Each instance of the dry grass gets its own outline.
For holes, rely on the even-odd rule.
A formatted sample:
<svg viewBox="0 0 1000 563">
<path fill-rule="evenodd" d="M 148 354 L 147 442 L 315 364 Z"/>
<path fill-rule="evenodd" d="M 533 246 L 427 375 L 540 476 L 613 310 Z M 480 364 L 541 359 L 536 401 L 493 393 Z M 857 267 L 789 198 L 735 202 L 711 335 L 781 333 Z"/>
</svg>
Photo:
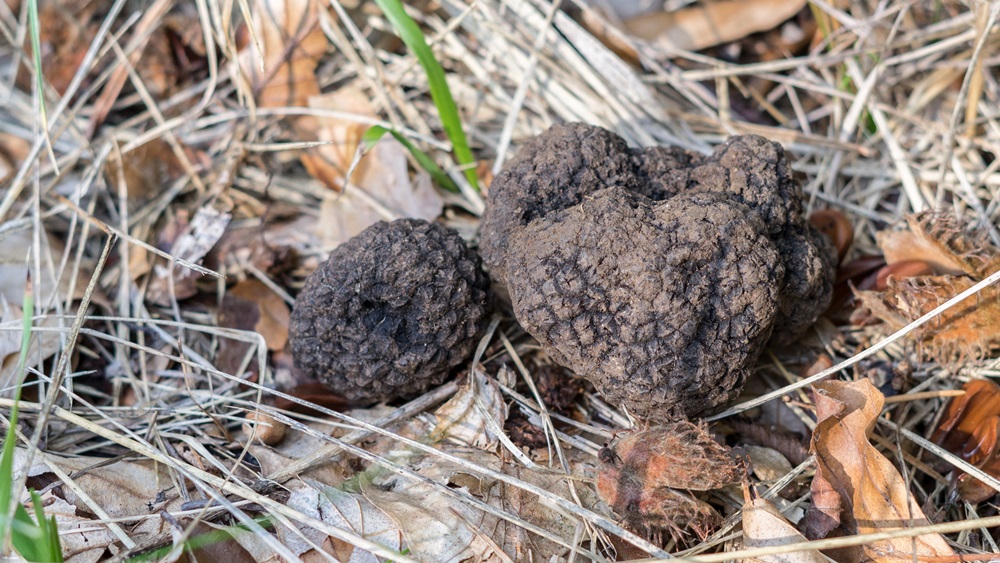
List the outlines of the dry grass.
<svg viewBox="0 0 1000 563">
<path fill-rule="evenodd" d="M 282 502 L 280 493 L 307 471 L 355 456 L 418 483 L 429 479 L 384 448 L 375 452 L 365 443 L 387 444 L 540 498 L 576 527 L 570 539 L 543 528 L 515 511 L 430 479 L 438 493 L 561 545 L 567 560 L 604 560 L 614 535 L 652 556 L 667 557 L 667 552 L 625 529 L 582 496 L 592 483 L 566 477 L 567 496 L 548 490 L 519 474 L 572 475 L 630 418 L 590 395 L 573 418 L 550 412 L 534 383 L 531 341 L 508 321 L 493 325 L 479 352 L 486 362 L 503 358 L 513 369 L 500 387 L 515 409 L 525 410 L 549 438 L 549 454 L 539 463 L 508 442 L 499 451 L 519 472 L 498 470 L 406 434 L 405 427 L 456 392 L 451 383 L 396 409 L 370 415 L 317 408 L 326 417 L 313 419 L 265 405 L 264 396 L 306 402 L 275 390 L 288 383 L 289 365 L 272 361 L 261 334 L 216 326 L 214 297 L 194 302 L 176 299 L 170 286 L 161 305 L 145 301 L 152 275 L 135 275 L 136 256 L 159 255 L 159 268 L 189 269 L 209 279 L 259 279 L 287 300 L 328 249 L 309 231 L 329 191 L 288 158 L 304 146 L 288 133 L 283 116 L 336 117 L 368 125 L 371 117 L 302 107 L 255 107 L 246 83 L 236 80 L 237 23 L 253 5 L 204 0 L 187 7 L 204 32 L 205 78 L 168 92 L 153 91 L 137 55 L 173 3 L 159 0 L 143 14 L 122 0 L 100 3 L 91 40 L 79 54 L 80 70 L 65 77 L 65 94 L 45 90 L 48 131 L 41 131 L 38 97 L 15 83 L 16 68 L 31 68 L 30 54 L 10 46 L 24 44 L 25 18 L 0 5 L 0 134 L 25 141 L 0 192 L 0 237 L 21 241 L 16 249 L 3 251 L 5 295 L 19 282 L 25 254 L 41 290 L 35 324 L 55 353 L 32 357 L 33 398 L 25 407 L 24 449 L 44 464 L 50 455 L 116 456 L 157 461 L 185 500 L 206 502 L 174 513 L 187 519 L 170 534 L 130 540 L 134 519 L 113 518 L 80 487 L 94 525 L 105 526 L 119 541 L 117 560 L 191 536 L 196 521 L 241 522 L 256 531 L 273 553 L 290 560 L 296 556 L 253 518 L 262 512 L 278 523 L 308 525 L 333 538 L 400 562 L 411 559 Z M 732 133 L 759 133 L 782 142 L 795 157 L 811 207 L 843 210 L 855 223 L 855 253 L 876 253 L 873 234 L 913 211 L 939 206 L 974 223 L 1000 245 L 1000 135 L 997 16 L 1000 5 L 886 1 L 809 2 L 812 13 L 830 31 L 804 54 L 741 64 L 716 58 L 723 50 L 693 53 L 636 44 L 637 67 L 623 61 L 565 13 L 544 0 L 441 0 L 434 10 L 413 9 L 448 74 L 474 150 L 496 172 L 521 140 L 559 121 L 584 121 L 613 129 L 634 145 L 675 144 L 703 151 Z M 420 67 L 381 34 L 389 26 L 371 6 L 345 7 L 334 1 L 320 24 L 331 45 L 316 71 L 325 92 L 353 83 L 371 96 L 382 119 L 428 150 L 446 148 Z M 232 213 L 232 226 L 265 228 L 273 215 L 300 215 L 301 224 L 275 243 L 295 248 L 298 267 L 278 280 L 237 252 L 213 269 L 158 247 L 163 231 L 181 211 L 212 207 Z M 890 458 L 907 457 L 906 470 L 916 484 L 936 475 L 917 459 L 922 449 L 978 477 L 1000 492 L 1000 482 L 924 439 L 948 391 L 969 378 L 997 376 L 995 358 L 955 365 L 920 364 L 916 374 L 921 401 L 894 406 L 884 446 Z M 785 381 L 780 370 L 761 368 L 772 392 L 720 414 L 718 419 L 784 396 L 832 374 L 848 375 L 869 357 L 892 360 L 912 357 L 911 331 L 963 297 L 1000 279 L 1000 272 L 887 339 L 870 329 L 851 330 L 826 349 L 838 364 L 809 379 Z M 252 442 L 235 440 L 245 413 L 258 409 L 326 445 L 270 473 L 248 462 Z M 997 550 L 986 529 L 1000 524 L 993 507 L 948 503 L 945 485 L 917 494 L 944 509 L 934 526 L 890 532 L 903 537 L 936 530 L 965 554 Z M 793 547 L 733 551 L 739 540 L 738 511 L 714 537 L 677 555 L 691 561 L 719 561 L 787 552 Z M 449 200 L 445 220 L 471 236 L 484 205 L 478 194 L 467 189 Z M 177 169 L 142 181 L 122 165 L 172 159 Z M 223 340 L 245 342 L 238 371 L 218 368 L 218 352 Z M 763 493 L 770 498 L 808 470 L 808 461 Z M 867 543 L 874 535 L 811 542 L 815 548 Z M 466 183 L 441 149 L 431 153 L 459 185 Z M 794 363 L 812 350 L 792 350 L 773 358 Z M 528 397 L 514 389 L 519 377 L 527 383 Z M 0 331 L 17 331 L 17 320 L 7 320 Z M 70 488 L 80 475 L 58 474 Z M 381 214 L 396 216 L 390 201 Z M 742 500 L 727 499 L 734 512 Z"/>
</svg>

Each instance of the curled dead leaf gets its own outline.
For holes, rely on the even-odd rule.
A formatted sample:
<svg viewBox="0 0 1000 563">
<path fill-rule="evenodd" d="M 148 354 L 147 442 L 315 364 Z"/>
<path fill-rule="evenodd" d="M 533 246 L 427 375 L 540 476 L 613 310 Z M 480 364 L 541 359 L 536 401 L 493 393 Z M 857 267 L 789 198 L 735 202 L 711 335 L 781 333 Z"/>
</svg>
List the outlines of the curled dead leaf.
<svg viewBox="0 0 1000 563">
<path fill-rule="evenodd" d="M 452 398 L 435 411 L 438 422 L 432 433 L 432 438 L 436 441 L 446 439 L 490 451 L 495 450 L 499 440 L 498 434 L 501 430 L 508 413 L 506 403 L 497 385 L 479 369 L 474 369 L 470 378 Z"/>
<path fill-rule="evenodd" d="M 211 207 L 200 207 L 188 224 L 184 216 L 179 214 L 176 221 L 164 229 L 163 237 L 173 240 L 169 253 L 176 259 L 184 260 L 191 263 L 199 263 L 223 235 L 231 219 L 231 215 Z M 148 284 L 147 299 L 156 304 L 165 306 L 170 304 L 171 299 L 184 299 L 195 295 L 197 291 L 195 284 L 201 274 L 189 268 L 174 264 L 157 264 L 153 269 L 153 277 Z"/>
<path fill-rule="evenodd" d="M 240 65 L 245 75 L 249 77 L 259 105 L 263 107 L 306 107 L 309 96 L 319 94 L 319 85 L 315 73 L 320 56 L 325 52 L 328 42 L 319 25 L 319 10 L 323 8 L 318 0 L 267 0 L 253 4 L 253 25 L 248 28 L 253 38 L 248 43 L 251 48 L 242 54 Z"/>
<path fill-rule="evenodd" d="M 834 506 L 812 507 L 807 513 L 807 528 L 817 519 L 840 518 L 840 526 L 846 534 L 866 534 L 930 524 L 892 462 L 869 443 L 869 436 L 884 405 L 884 396 L 866 379 L 852 382 L 837 381 L 821 382 L 813 386 L 818 421 L 812 437 L 812 450 L 816 457 L 817 471 L 813 481 L 813 498 L 836 500 L 840 510 Z M 925 534 L 912 538 L 874 541 L 852 549 L 852 554 L 844 554 L 849 560 L 896 561 L 930 557 L 954 556 L 954 551 L 940 534 Z"/>
<path fill-rule="evenodd" d="M 987 241 L 984 233 L 977 233 L 961 225 L 954 216 L 942 212 L 926 211 L 907 217 L 908 230 L 882 232 L 877 235 L 878 242 L 884 253 L 887 264 L 866 284 L 872 291 L 857 290 L 856 294 L 863 307 L 852 320 L 861 323 L 872 317 L 885 323 L 893 330 L 898 330 L 932 310 L 1000 268 L 1000 250 Z M 917 331 L 923 354 L 944 362 L 971 357 L 983 357 L 1000 345 L 1000 289 L 992 286 L 951 308 Z"/>
<path fill-rule="evenodd" d="M 1000 450 L 997 440 L 1000 429 L 1000 386 L 989 380 L 978 379 L 967 382 L 963 387 L 966 393 L 949 401 L 939 425 L 932 435 L 930 440 L 993 476 L 1000 477 Z M 963 472 L 955 470 L 953 474 L 953 485 L 962 498 L 971 503 L 983 502 L 997 494 L 995 490 Z"/>
<path fill-rule="evenodd" d="M 877 234 L 876 238 L 888 264 L 918 259 L 931 265 L 935 273 L 955 275 L 965 274 L 981 279 L 1000 268 L 1000 250 L 990 244 L 983 233 L 977 232 L 960 223 L 955 216 L 941 211 L 928 210 L 907 217 L 908 230 L 884 231 Z"/>
</svg>

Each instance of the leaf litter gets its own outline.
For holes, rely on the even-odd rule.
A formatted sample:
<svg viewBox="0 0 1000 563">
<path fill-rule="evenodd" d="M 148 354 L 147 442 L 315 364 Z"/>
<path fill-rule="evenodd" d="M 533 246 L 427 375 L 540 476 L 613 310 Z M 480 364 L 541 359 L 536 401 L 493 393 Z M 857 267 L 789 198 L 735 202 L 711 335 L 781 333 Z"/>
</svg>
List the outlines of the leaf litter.
<svg viewBox="0 0 1000 563">
<path fill-rule="evenodd" d="M 559 121 L 585 121 L 615 130 L 633 145 L 675 144 L 702 153 L 732 133 L 761 133 L 784 144 L 842 255 L 842 278 L 854 282 L 868 314 L 863 325 L 845 319 L 855 306 L 846 300 L 804 339 L 759 366 L 746 400 L 803 380 L 798 374 L 822 352 L 854 383 L 820 383 L 826 395 L 799 392 L 706 427 L 718 447 L 747 453 L 751 474 L 717 473 L 751 483 L 745 496 L 731 483 L 676 482 L 677 468 L 628 462 L 647 471 L 628 498 L 648 501 L 644 523 L 674 496 L 716 524 L 678 542 L 628 524 L 636 505 L 600 497 L 601 452 L 623 447 L 661 453 L 662 438 L 638 443 L 634 436 L 655 436 L 577 380 L 546 384 L 551 363 L 509 318 L 502 319 L 474 370 L 408 403 L 360 408 L 302 381 L 287 353 L 287 309 L 303 280 L 333 247 L 378 219 L 420 217 L 453 225 L 474 245 L 482 203 L 472 194 L 447 194 L 396 139 L 385 135 L 348 180 L 344 176 L 368 125 L 390 127 L 460 180 L 421 68 L 374 5 L 291 0 L 223 6 L 212 0 L 152 17 L 115 3 L 40 2 L 43 67 L 56 168 L 41 153 L 30 54 L 13 47 L 26 37 L 21 1 L 0 6 L 1 59 L 9 79 L 0 83 L 0 164 L 4 313 L 0 336 L 5 368 L 16 363 L 18 289 L 30 268 L 40 293 L 23 430 L 46 428 L 38 445 L 55 468 L 34 463 L 28 477 L 65 533 L 66 556 L 75 561 L 130 558 L 222 531 L 220 539 L 190 551 L 201 560 L 229 551 L 240 560 L 610 560 L 674 554 L 705 562 L 752 552 L 745 560 L 793 561 L 862 556 L 875 560 L 982 560 L 997 550 L 992 490 L 949 462 L 959 459 L 992 476 L 998 472 L 993 391 L 982 378 L 996 375 L 995 289 L 989 287 L 913 332 L 911 322 L 997 270 L 996 133 L 990 65 L 995 55 L 995 12 L 956 4 L 752 2 L 692 3 L 666 18 L 620 14 L 624 27 L 582 3 L 559 10 L 540 0 L 445 1 L 409 9 L 449 79 L 483 180 L 528 137 Z M 820 535 L 799 519 L 801 508 L 821 508 L 834 526 Z M 850 360 L 880 341 L 888 329 L 911 332 L 870 359 Z M 927 437 L 919 449 L 876 419 Z M 811 460 L 788 441 L 805 435 L 815 450 Z M 284 435 L 250 441 L 263 428 L 284 428 Z M 871 532 L 908 535 L 870 541 Z M 754 20 L 733 15 L 755 6 Z M 97 307 L 77 310 L 85 294 Z M 714 33 L 699 31 L 707 13 Z"/>
</svg>

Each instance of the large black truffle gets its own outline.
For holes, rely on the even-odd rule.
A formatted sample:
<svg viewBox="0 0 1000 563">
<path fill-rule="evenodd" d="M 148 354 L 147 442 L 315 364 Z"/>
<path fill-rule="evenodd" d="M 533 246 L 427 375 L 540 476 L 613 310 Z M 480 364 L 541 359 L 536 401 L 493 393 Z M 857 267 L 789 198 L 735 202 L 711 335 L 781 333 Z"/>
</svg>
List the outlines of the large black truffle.
<svg viewBox="0 0 1000 563">
<path fill-rule="evenodd" d="M 492 302 L 488 279 L 482 270 L 479 258 L 452 229 L 422 220 L 405 219 L 377 223 L 342 245 L 310 276 L 295 303 L 290 325 L 291 347 L 296 366 L 311 374 L 348 399 L 363 401 L 386 400 L 411 396 L 443 381 L 451 369 L 465 361 L 477 344 L 476 337 L 485 327 Z"/>
<path fill-rule="evenodd" d="M 631 149 L 618 135 L 597 127 L 574 124 L 556 126 L 528 142 L 492 182 L 481 237 L 481 251 L 493 277 L 507 285 L 516 317 L 552 357 L 592 381 L 609 400 L 627 405 L 633 413 L 654 418 L 702 414 L 733 399 L 740 392 L 750 367 L 767 341 L 786 343 L 798 337 L 829 304 L 834 270 L 833 246 L 804 218 L 802 197 L 780 145 L 756 136 L 733 137 L 708 157 L 675 148 Z"/>
</svg>

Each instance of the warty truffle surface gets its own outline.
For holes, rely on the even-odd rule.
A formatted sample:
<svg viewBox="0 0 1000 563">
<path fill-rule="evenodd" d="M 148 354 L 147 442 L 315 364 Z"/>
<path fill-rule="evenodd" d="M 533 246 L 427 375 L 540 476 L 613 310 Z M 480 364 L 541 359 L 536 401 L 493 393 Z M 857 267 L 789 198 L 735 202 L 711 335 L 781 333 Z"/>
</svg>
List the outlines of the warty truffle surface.
<svg viewBox="0 0 1000 563">
<path fill-rule="evenodd" d="M 441 225 L 412 218 L 377 223 L 335 249 L 324 263 L 311 275 L 296 300 L 289 329 L 295 364 L 347 398 L 359 401 L 376 401 L 413 396 L 443 381 L 452 369 L 467 359 L 488 319 L 492 296 L 478 255 L 469 248 L 456 232 Z"/>
</svg>

